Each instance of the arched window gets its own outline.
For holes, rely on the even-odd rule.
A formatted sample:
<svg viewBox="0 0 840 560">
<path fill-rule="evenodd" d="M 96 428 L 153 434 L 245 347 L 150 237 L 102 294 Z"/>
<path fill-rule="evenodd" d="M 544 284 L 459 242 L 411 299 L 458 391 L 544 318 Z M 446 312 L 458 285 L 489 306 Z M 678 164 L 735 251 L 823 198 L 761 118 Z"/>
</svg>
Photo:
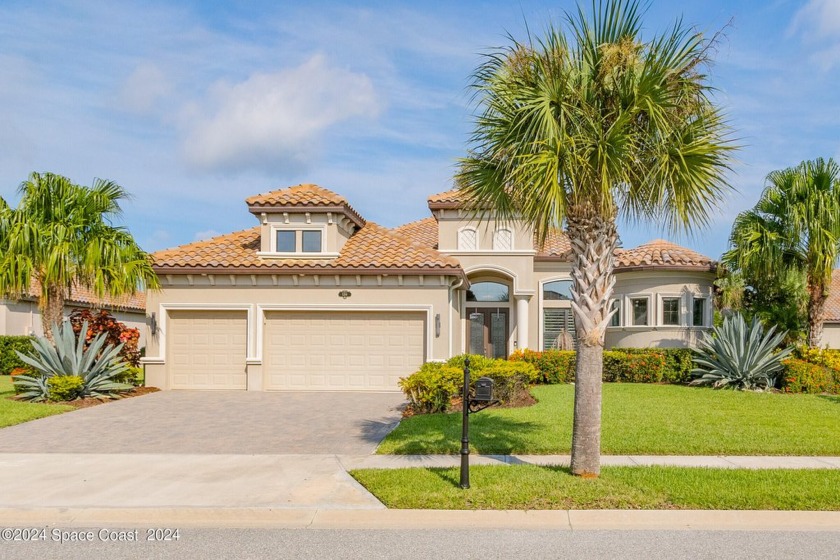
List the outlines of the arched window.
<svg viewBox="0 0 840 560">
<path fill-rule="evenodd" d="M 572 280 L 559 280 L 557 281 L 550 282 L 543 284 L 543 299 L 552 301 L 561 300 L 571 300 L 572 298 L 571 294 Z"/>
<path fill-rule="evenodd" d="M 513 249 L 512 242 L 512 232 L 508 229 L 500 229 L 494 232 L 493 247 L 495 251 L 509 251 Z"/>
<path fill-rule="evenodd" d="M 458 250 L 465 251 L 474 251 L 478 249 L 477 236 L 476 230 L 472 228 L 465 228 L 458 231 Z"/>
<path fill-rule="evenodd" d="M 473 283 L 468 290 L 466 300 L 469 302 L 509 302 L 509 290 L 507 285 L 496 282 L 486 281 Z"/>
</svg>

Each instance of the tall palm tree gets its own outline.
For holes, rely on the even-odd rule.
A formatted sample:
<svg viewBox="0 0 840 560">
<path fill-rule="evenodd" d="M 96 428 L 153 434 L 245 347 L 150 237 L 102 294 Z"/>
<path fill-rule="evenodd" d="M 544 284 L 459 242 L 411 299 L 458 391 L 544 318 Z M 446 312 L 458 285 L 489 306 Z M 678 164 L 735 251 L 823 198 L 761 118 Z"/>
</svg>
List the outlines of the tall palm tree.
<svg viewBox="0 0 840 560">
<path fill-rule="evenodd" d="M 28 293 L 34 279 L 40 288 L 39 301 L 45 335 L 52 341 L 52 327 L 62 321 L 65 300 L 76 287 L 87 287 L 100 297 L 131 295 L 144 288 L 160 288 L 157 278 L 151 267 L 149 256 L 139 247 L 126 229 L 112 224 L 112 220 L 121 215 L 120 201 L 127 198 L 127 192 L 115 182 L 97 179 L 90 188 L 73 184 L 68 178 L 50 173 L 33 173 L 19 186 L 20 202 L 16 209 L 9 207 L 5 200 L 0 199 L 0 291 L 6 297 L 19 297 Z"/>
<path fill-rule="evenodd" d="M 571 471 L 582 476 L 600 475 L 601 382 L 604 335 L 612 314 L 608 307 L 614 284 L 614 253 L 618 239 L 616 219 L 652 219 L 674 231 L 706 225 L 711 210 L 729 187 L 725 178 L 732 145 L 724 116 L 710 98 L 703 67 L 708 55 L 708 42 L 678 21 L 667 33 L 646 42 L 641 37 L 641 8 L 636 0 L 593 1 L 590 17 L 579 7 L 576 14 L 567 14 L 567 32 L 551 26 L 543 38 L 525 43 L 516 42 L 488 56 L 475 72 L 473 84 L 479 107 L 470 149 L 455 178 L 479 216 L 491 212 L 505 219 L 517 219 L 533 226 L 541 239 L 553 228 L 565 226 L 572 248 L 572 300 L 578 339 Z"/>
<path fill-rule="evenodd" d="M 832 272 L 840 253 L 840 166 L 832 159 L 818 159 L 811 161 L 804 161 L 797 166 L 771 172 L 767 177 L 765 190 L 754 208 L 739 214 L 735 221 L 730 238 L 730 249 L 722 259 L 731 268 L 743 271 L 747 277 L 759 279 L 778 276 L 782 272 L 801 272 L 805 273 L 807 296 L 808 344 L 817 348 L 821 342 L 824 305 L 829 293 Z"/>
</svg>

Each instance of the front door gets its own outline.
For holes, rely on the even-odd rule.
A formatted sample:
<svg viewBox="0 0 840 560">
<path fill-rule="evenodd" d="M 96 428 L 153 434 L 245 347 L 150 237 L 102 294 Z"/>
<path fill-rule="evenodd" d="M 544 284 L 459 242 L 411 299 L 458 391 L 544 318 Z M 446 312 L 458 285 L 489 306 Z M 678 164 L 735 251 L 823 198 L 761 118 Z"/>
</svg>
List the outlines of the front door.
<svg viewBox="0 0 840 560">
<path fill-rule="evenodd" d="M 467 327 L 468 353 L 493 358 L 507 358 L 507 347 L 509 319 L 509 311 L 505 308 L 466 308 L 468 320 Z"/>
</svg>

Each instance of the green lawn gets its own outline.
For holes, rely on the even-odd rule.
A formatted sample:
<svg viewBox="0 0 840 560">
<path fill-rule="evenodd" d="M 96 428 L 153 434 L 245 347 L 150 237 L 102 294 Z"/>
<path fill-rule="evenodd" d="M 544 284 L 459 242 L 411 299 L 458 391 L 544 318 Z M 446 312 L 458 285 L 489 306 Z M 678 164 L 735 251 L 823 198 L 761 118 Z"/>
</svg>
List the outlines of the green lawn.
<svg viewBox="0 0 840 560">
<path fill-rule="evenodd" d="M 664 467 L 604 467 L 600 479 L 583 479 L 573 476 L 565 468 L 519 465 L 515 466 L 476 466 L 471 468 L 471 489 L 465 490 L 458 487 L 459 469 L 375 469 L 351 471 L 352 475 L 388 507 L 399 509 L 726 509 L 745 510 L 764 509 L 787 510 L 840 510 L 840 470 L 782 470 L 711 469 Z"/>
<path fill-rule="evenodd" d="M 0 375 L 0 428 L 13 425 L 48 416 L 74 410 L 74 407 L 65 405 L 48 404 L 28 403 L 10 400 L 9 397 L 14 396 L 14 391 L 10 376 L 6 375 Z"/>
<path fill-rule="evenodd" d="M 745 392 L 669 385 L 635 384 L 605 384 L 603 390 L 602 453 L 607 454 L 699 455 L 840 455 L 840 396 L 799 395 Z M 536 386 L 532 392 L 539 402 L 530 408 L 490 409 L 470 417 L 471 427 L 470 434 L 472 451 L 485 454 L 543 454 L 568 453 L 570 449 L 574 387 L 570 385 Z M 456 454 L 460 447 L 461 417 L 459 413 L 415 416 L 404 420 L 379 446 L 378 454 Z"/>
</svg>

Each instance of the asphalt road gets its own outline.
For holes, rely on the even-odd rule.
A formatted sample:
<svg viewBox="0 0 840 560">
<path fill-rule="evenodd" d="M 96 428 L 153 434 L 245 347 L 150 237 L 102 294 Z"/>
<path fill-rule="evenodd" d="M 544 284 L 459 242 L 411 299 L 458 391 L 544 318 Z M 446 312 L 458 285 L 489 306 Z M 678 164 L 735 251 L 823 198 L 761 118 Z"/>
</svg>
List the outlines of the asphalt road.
<svg viewBox="0 0 840 560">
<path fill-rule="evenodd" d="M 52 528 L 47 528 L 46 541 L 23 542 L 0 542 L 0 559 L 46 558 L 69 559 L 121 558 L 134 559 L 158 558 L 189 559 L 227 558 L 240 560 L 261 558 L 300 559 L 450 559 L 502 559 L 559 558 L 668 560 L 691 559 L 836 559 L 840 553 L 840 527 L 837 532 L 655 531 L 636 531 L 430 530 L 409 530 L 221 529 L 186 529 L 179 531 L 178 541 L 148 542 L 146 529 L 137 529 L 140 542 L 102 542 L 97 529 L 57 529 L 72 538 L 70 531 L 93 531 L 93 542 L 62 543 L 53 539 Z M 109 528 L 105 537 L 119 538 L 113 532 L 121 530 Z"/>
</svg>

